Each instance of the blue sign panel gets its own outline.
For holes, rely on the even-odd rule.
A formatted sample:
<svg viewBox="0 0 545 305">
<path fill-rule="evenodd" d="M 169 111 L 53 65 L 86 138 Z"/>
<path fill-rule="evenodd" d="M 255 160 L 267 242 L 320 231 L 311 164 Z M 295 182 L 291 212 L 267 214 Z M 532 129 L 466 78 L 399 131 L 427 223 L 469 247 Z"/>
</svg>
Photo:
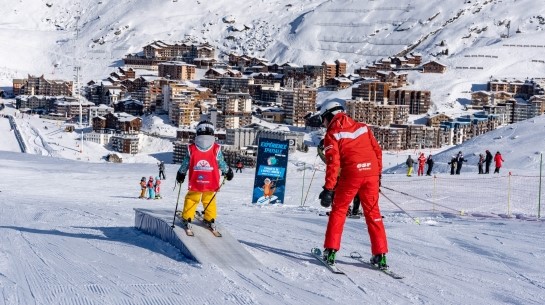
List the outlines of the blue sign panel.
<svg viewBox="0 0 545 305">
<path fill-rule="evenodd" d="M 288 162 L 289 141 L 284 141 L 272 139 L 265 139 L 261 138 L 259 143 L 255 176 L 252 202 L 258 204 L 270 204 L 283 203 L 284 199 L 286 180 L 286 170 Z"/>
</svg>

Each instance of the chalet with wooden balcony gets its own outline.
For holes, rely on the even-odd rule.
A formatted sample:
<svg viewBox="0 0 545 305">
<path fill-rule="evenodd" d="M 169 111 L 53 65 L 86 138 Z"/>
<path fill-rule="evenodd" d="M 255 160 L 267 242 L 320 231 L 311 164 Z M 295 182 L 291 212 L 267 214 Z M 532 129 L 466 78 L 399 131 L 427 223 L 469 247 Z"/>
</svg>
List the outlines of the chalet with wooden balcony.
<svg viewBox="0 0 545 305">
<path fill-rule="evenodd" d="M 349 88 L 352 84 L 353 83 L 350 79 L 343 77 L 335 77 L 327 80 L 325 85 L 325 89 L 331 91 L 336 91 L 345 89 Z"/>
<path fill-rule="evenodd" d="M 447 70 L 447 66 L 437 61 L 433 60 L 432 61 L 422 64 L 422 73 L 445 73 Z"/>
<path fill-rule="evenodd" d="M 377 71 L 376 74 L 379 81 L 383 82 L 387 82 L 392 84 L 391 87 L 393 88 L 397 88 L 402 87 L 407 85 L 408 72 L 384 71 Z"/>
<path fill-rule="evenodd" d="M 432 127 L 440 127 L 441 123 L 444 122 L 448 122 L 453 121 L 453 118 L 450 116 L 443 113 L 438 113 L 433 115 L 432 115 L 427 118 L 426 125 Z"/>
<path fill-rule="evenodd" d="M 135 116 L 140 116 L 144 114 L 144 106 L 142 101 L 135 99 L 131 97 L 127 97 L 120 100 L 116 102 L 113 106 L 115 112 L 122 112 Z"/>
</svg>

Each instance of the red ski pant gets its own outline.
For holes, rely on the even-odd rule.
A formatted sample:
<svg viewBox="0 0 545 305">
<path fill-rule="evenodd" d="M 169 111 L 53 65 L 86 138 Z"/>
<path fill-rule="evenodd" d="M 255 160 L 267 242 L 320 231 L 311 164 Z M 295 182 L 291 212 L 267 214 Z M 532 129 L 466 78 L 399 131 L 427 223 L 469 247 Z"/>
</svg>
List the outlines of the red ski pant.
<svg viewBox="0 0 545 305">
<path fill-rule="evenodd" d="M 378 204 L 379 198 L 379 176 L 355 177 L 343 172 L 338 181 L 332 206 L 332 210 L 329 217 L 324 244 L 324 248 L 334 249 L 338 251 L 340 249 L 341 239 L 349 205 L 357 192 L 360 198 L 371 244 L 371 251 L 373 255 L 388 252 L 387 242 L 385 230 Z"/>
<path fill-rule="evenodd" d="M 418 171 L 418 176 L 423 176 L 424 174 L 424 164 L 420 165 L 419 164 Z"/>
</svg>

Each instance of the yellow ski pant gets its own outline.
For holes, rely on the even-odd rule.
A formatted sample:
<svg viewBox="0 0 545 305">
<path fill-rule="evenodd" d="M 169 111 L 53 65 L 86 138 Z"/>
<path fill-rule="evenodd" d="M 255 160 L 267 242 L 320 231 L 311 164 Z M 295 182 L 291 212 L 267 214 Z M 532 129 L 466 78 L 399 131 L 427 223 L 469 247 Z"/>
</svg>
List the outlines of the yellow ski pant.
<svg viewBox="0 0 545 305">
<path fill-rule="evenodd" d="M 204 209 L 204 220 L 208 221 L 215 220 L 217 215 L 216 202 L 216 197 L 213 195 L 217 192 L 211 191 L 200 192 L 196 191 L 188 191 L 185 197 L 184 205 L 182 215 L 183 219 L 189 219 L 193 220 L 195 216 L 195 213 L 199 203 L 202 202 Z"/>
</svg>

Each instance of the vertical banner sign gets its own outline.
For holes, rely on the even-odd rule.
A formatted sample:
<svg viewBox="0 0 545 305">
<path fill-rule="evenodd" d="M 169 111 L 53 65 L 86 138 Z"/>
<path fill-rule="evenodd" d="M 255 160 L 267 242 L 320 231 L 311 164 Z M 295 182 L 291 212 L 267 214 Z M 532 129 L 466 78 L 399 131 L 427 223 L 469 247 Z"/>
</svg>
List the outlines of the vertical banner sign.
<svg viewBox="0 0 545 305">
<path fill-rule="evenodd" d="M 263 204 L 268 204 L 283 203 L 284 199 L 286 180 L 286 170 L 288 161 L 289 141 L 262 138 L 259 142 L 255 176 L 252 203 Z"/>
</svg>

